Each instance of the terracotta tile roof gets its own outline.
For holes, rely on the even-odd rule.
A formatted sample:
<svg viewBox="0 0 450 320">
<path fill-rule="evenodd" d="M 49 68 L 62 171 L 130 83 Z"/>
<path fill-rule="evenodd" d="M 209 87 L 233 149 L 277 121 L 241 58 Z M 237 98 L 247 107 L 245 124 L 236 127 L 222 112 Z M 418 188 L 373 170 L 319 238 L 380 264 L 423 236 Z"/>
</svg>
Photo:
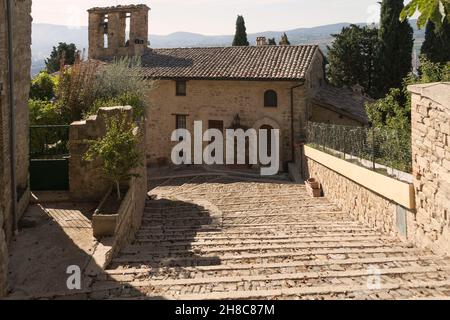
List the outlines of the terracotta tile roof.
<svg viewBox="0 0 450 320">
<path fill-rule="evenodd" d="M 305 45 L 301 46 L 265 46 L 231 47 L 187 48 L 161 49 L 150 49 L 142 58 L 145 75 L 151 78 L 166 79 L 180 78 L 191 79 L 221 79 L 244 80 L 304 80 L 308 69 L 313 59 L 314 55 L 320 52 L 317 45 Z"/>
<path fill-rule="evenodd" d="M 314 103 L 343 115 L 359 121 L 364 124 L 368 124 L 369 122 L 365 108 L 365 104 L 369 102 L 373 102 L 374 100 L 358 93 L 356 93 L 347 88 L 337 88 L 327 84 L 320 88 L 313 99 L 313 103 Z"/>
</svg>

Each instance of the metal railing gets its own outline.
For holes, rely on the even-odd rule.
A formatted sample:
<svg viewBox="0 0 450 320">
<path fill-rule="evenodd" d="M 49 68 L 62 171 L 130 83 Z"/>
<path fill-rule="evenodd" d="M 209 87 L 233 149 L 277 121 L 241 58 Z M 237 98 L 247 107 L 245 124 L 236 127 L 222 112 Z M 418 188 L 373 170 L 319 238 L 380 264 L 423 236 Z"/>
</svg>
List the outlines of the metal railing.
<svg viewBox="0 0 450 320">
<path fill-rule="evenodd" d="M 69 125 L 41 125 L 37 126 L 30 126 L 30 159 L 40 159 L 60 157 L 69 155 L 68 145 L 69 137 Z"/>
<path fill-rule="evenodd" d="M 386 170 L 389 175 L 394 170 L 411 174 L 412 168 L 411 143 L 411 137 L 410 132 L 389 129 L 379 128 L 355 127 L 309 122 L 307 128 L 307 141 L 309 145 L 344 159 L 358 164 L 381 173 Z"/>
</svg>

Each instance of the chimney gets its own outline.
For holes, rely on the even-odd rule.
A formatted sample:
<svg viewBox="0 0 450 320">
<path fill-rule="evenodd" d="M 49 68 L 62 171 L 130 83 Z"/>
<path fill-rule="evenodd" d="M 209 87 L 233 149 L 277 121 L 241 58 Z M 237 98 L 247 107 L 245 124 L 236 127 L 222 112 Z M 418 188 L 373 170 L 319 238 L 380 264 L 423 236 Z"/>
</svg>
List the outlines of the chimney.
<svg viewBox="0 0 450 320">
<path fill-rule="evenodd" d="M 268 45 L 266 37 L 257 37 L 256 44 L 258 46 L 263 46 Z"/>
</svg>

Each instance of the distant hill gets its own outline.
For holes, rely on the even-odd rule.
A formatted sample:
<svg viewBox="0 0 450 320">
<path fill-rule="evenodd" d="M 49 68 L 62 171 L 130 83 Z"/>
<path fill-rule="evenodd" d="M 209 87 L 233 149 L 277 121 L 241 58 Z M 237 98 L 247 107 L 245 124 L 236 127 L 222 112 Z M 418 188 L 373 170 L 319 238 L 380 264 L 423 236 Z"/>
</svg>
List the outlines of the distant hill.
<svg viewBox="0 0 450 320">
<path fill-rule="evenodd" d="M 60 25 L 42 24 L 34 23 L 32 33 L 32 58 L 33 56 L 32 71 L 33 75 L 37 74 L 44 66 L 44 61 L 49 55 L 53 47 L 60 42 L 75 43 L 77 47 L 81 50 L 88 48 L 88 28 L 84 27 L 72 28 Z M 301 28 L 284 31 L 269 31 L 256 33 L 247 35 L 251 44 L 255 44 L 257 36 L 264 36 L 268 38 L 274 37 L 278 41 L 285 31 L 293 45 L 302 44 L 318 44 L 326 54 L 326 46 L 332 42 L 332 35 L 340 32 L 342 28 L 350 25 L 350 23 L 339 23 L 309 28 Z M 226 46 L 231 44 L 233 39 L 233 35 L 215 35 L 211 36 L 186 32 L 178 32 L 167 35 L 149 35 L 151 47 L 158 48 L 193 47 L 221 46 Z M 411 21 L 415 31 L 416 45 L 416 51 L 420 46 L 424 37 L 424 30 L 417 30 L 415 21 Z M 366 25 L 363 23 L 358 23 L 358 25 Z"/>
</svg>

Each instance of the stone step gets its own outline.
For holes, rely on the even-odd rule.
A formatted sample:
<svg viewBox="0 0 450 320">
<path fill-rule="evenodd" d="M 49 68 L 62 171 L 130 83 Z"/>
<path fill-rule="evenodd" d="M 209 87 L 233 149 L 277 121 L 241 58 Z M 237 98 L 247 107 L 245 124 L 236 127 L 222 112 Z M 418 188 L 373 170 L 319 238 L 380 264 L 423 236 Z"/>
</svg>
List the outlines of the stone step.
<svg viewBox="0 0 450 320">
<path fill-rule="evenodd" d="M 369 241 L 373 241 L 373 243 L 385 243 L 384 241 L 393 240 L 389 237 L 376 235 L 370 236 L 349 236 L 327 237 L 326 236 L 320 237 L 291 237 L 283 239 L 251 239 L 219 240 L 215 239 L 211 240 L 184 241 L 164 240 L 165 241 L 139 238 L 135 242 L 135 246 L 138 245 L 155 246 L 159 248 L 164 247 L 199 247 L 220 246 L 224 246 L 231 247 L 236 245 L 255 244 L 263 245 L 264 244 L 290 244 L 295 243 L 299 244 L 303 243 L 320 242 L 345 242 L 356 241 L 360 242 Z"/>
<path fill-rule="evenodd" d="M 343 222 L 348 221 L 348 222 L 353 221 L 346 213 L 341 213 L 339 212 L 331 216 L 328 212 L 321 213 L 317 212 L 309 216 L 299 215 L 264 215 L 240 217 L 231 217 L 219 215 L 215 215 L 200 217 L 191 216 L 183 217 L 185 216 L 175 217 L 152 217 L 145 216 L 142 220 L 143 225 L 147 224 L 162 225 L 167 226 L 172 224 L 187 225 L 185 224 L 194 225 L 203 225 L 211 223 L 218 220 L 226 225 L 243 224 L 249 223 L 250 224 L 258 224 L 278 221 L 287 223 L 292 222 L 293 223 L 299 221 L 305 222 L 310 221 L 339 221 Z"/>
<path fill-rule="evenodd" d="M 226 240 L 263 240 L 268 241 L 294 238 L 298 239 L 309 238 L 332 237 L 339 237 L 352 236 L 356 237 L 377 236 L 383 236 L 382 233 L 372 231 L 368 232 L 355 232 L 351 229 L 349 230 L 345 230 L 341 232 L 316 232 L 312 231 L 308 232 L 288 233 L 272 233 L 272 235 L 268 234 L 265 232 L 258 234 L 253 233 L 255 232 L 229 233 L 214 233 L 203 235 L 203 233 L 194 233 L 179 235 L 178 233 L 170 234 L 164 234 L 162 233 L 156 234 L 152 232 L 142 231 L 139 232 L 136 237 L 137 240 L 152 240 L 156 242 L 165 241 L 197 241 L 201 240 L 203 241 Z"/>
<path fill-rule="evenodd" d="M 212 248 L 203 246 L 198 247 L 188 246 L 179 249 L 168 246 L 163 246 L 133 245 L 129 245 L 121 250 L 121 255 L 133 255 L 137 254 L 158 255 L 162 254 L 166 255 L 173 254 L 171 255 L 195 254 L 199 255 L 216 253 L 214 254 L 221 256 L 226 253 L 236 253 L 238 252 L 242 254 L 254 252 L 265 253 L 269 253 L 279 251 L 284 251 L 293 250 L 291 251 L 310 249 L 308 250 L 319 249 L 342 248 L 357 248 L 357 249 L 382 247 L 388 245 L 388 243 L 383 241 L 369 241 L 365 242 L 359 241 L 329 241 L 320 243 L 312 242 L 307 243 L 279 244 L 270 245 L 264 244 L 258 244 L 242 246 L 238 245 L 217 246 Z"/>
<path fill-rule="evenodd" d="M 350 233 L 365 232 L 376 232 L 372 229 L 361 225 L 341 225 L 331 224 L 318 226 L 314 225 L 292 226 L 286 227 L 282 225 L 281 226 L 265 227 L 264 226 L 243 228 L 211 228 L 211 226 L 206 226 L 203 228 L 192 227 L 188 228 L 177 228 L 169 229 L 162 226 L 143 226 L 138 233 L 143 234 L 151 234 L 157 236 L 163 235 L 169 237 L 174 237 L 184 235 L 191 237 L 196 235 L 201 236 L 212 236 L 221 235 L 225 236 L 234 235 L 253 235 L 257 236 L 264 235 L 293 235 L 307 233 L 340 232 Z"/>
<path fill-rule="evenodd" d="M 265 275 L 285 273 L 296 273 L 308 271 L 322 271 L 327 270 L 336 271 L 351 270 L 361 268 L 369 269 L 375 266 L 379 269 L 383 269 L 395 267 L 422 267 L 431 265 L 435 266 L 437 262 L 445 262 L 435 256 L 431 255 L 418 258 L 413 256 L 356 258 L 340 259 L 333 258 L 342 258 L 338 255 L 332 255 L 330 259 L 326 260 L 286 261 L 279 263 L 249 264 L 235 264 L 206 266 L 186 267 L 161 267 L 163 268 L 149 266 L 145 268 L 137 268 L 131 267 L 125 268 L 121 267 L 113 270 L 106 270 L 102 280 L 112 279 L 118 281 L 132 281 L 135 279 L 154 279 L 158 280 L 170 278 L 177 279 L 217 276 L 238 276 Z"/>
<path fill-rule="evenodd" d="M 210 195 L 199 196 L 190 194 L 189 196 L 184 196 L 181 198 L 188 200 L 195 200 L 200 198 L 209 200 L 219 204 L 225 204 L 239 202 L 237 203 L 247 200 L 253 200 L 260 199 L 260 201 L 252 201 L 249 203 L 256 203 L 261 201 L 261 199 L 265 199 L 274 197 L 274 193 L 271 191 L 266 193 L 262 192 L 254 193 L 254 194 L 247 192 L 243 193 L 239 193 L 241 196 L 233 196 L 232 198 L 225 192 L 219 196 L 208 196 Z M 281 200 L 282 199 L 288 200 L 305 199 L 311 199 L 311 198 L 306 190 L 300 192 L 276 193 L 276 198 Z"/>
<path fill-rule="evenodd" d="M 387 254 L 391 256 L 413 255 L 419 253 L 418 249 L 414 249 L 394 246 L 391 248 L 382 247 L 370 248 L 328 248 L 309 250 L 300 250 L 292 251 L 281 250 L 276 252 L 260 253 L 225 253 L 219 257 L 215 254 L 205 255 L 201 256 L 192 252 L 186 251 L 182 254 L 142 254 L 126 255 L 122 254 L 113 260 L 114 264 L 128 264 L 139 263 L 147 265 L 168 266 L 204 266 L 221 264 L 256 263 L 254 264 L 265 263 L 275 263 L 287 261 L 301 261 L 314 259 L 318 256 L 335 255 L 358 255 L 358 257 L 371 257 L 375 254 Z"/>
<path fill-rule="evenodd" d="M 263 201 L 246 201 L 230 203 L 227 204 L 213 203 L 219 207 L 224 206 L 229 209 L 232 208 L 240 207 L 244 206 L 248 207 L 252 205 L 258 205 L 258 207 L 272 207 L 282 209 L 285 207 L 293 207 L 303 205 L 303 206 L 325 204 L 331 204 L 327 199 L 323 198 L 317 198 L 306 197 L 302 198 L 299 198 L 287 200 L 288 199 L 278 199 Z M 151 200 L 147 203 L 146 208 L 161 209 L 165 210 L 172 209 L 176 209 L 180 210 L 185 209 L 189 209 L 193 206 L 198 206 L 195 203 L 184 202 L 179 198 L 175 199 L 169 199 L 165 198 L 164 200 Z M 283 207 L 279 205 L 280 202 L 283 203 Z M 204 200 L 208 200 L 206 197 Z"/>
<path fill-rule="evenodd" d="M 276 223 L 266 224 L 241 224 L 229 225 L 225 228 L 224 226 L 198 225 L 182 226 L 176 226 L 166 227 L 162 225 L 142 225 L 140 231 L 148 231 L 152 230 L 156 233 L 159 232 L 163 232 L 166 234 L 175 233 L 194 232 L 198 233 L 209 232 L 217 233 L 222 232 L 226 233 L 231 232 L 253 231 L 258 232 L 278 232 L 282 231 L 299 232 L 303 232 L 307 230 L 344 230 L 374 230 L 354 222 L 341 222 L 319 221 L 317 222 Z"/>
<path fill-rule="evenodd" d="M 365 284 L 365 290 L 369 289 L 367 285 L 373 275 L 369 273 L 367 269 L 362 269 L 339 271 L 328 271 L 292 273 L 286 273 L 267 275 L 243 276 L 221 277 L 210 277 L 187 279 L 147 280 L 136 280 L 125 283 L 126 285 L 135 288 L 147 288 L 158 293 L 158 289 L 169 290 L 174 294 L 178 290 L 191 291 L 194 286 L 200 285 L 210 293 L 221 294 L 234 293 L 228 297 L 239 298 L 241 297 L 236 295 L 234 289 L 240 286 L 247 287 L 253 291 L 264 290 L 269 287 L 273 290 L 279 290 L 291 288 L 301 289 L 307 287 L 322 287 L 325 285 L 339 287 L 342 279 L 348 283 L 345 287 L 347 291 L 354 291 L 355 287 L 359 289 L 362 284 Z M 440 279 L 433 286 L 450 286 L 450 277 L 449 273 L 450 267 L 438 267 L 434 266 L 426 267 L 414 267 L 387 268 L 377 270 L 377 274 L 381 276 L 381 285 L 388 286 L 394 286 L 405 285 L 401 279 L 403 275 L 417 276 L 418 277 L 431 273 L 436 274 Z M 93 285 L 93 290 L 120 288 L 124 285 L 115 281 L 99 281 Z M 431 281 L 427 281 L 428 285 L 423 286 L 428 287 Z M 255 291 L 254 294 L 259 295 Z M 227 299 L 223 297 L 219 299 Z"/>
<path fill-rule="evenodd" d="M 257 212 L 258 213 L 301 213 L 306 214 L 311 211 L 331 211 L 329 212 L 341 211 L 338 207 L 332 204 L 323 204 L 303 205 L 299 204 L 297 205 L 288 207 L 266 208 L 240 209 L 229 209 L 225 207 L 219 209 L 224 213 L 231 214 L 236 213 L 243 214 L 243 212 L 253 213 Z M 156 208 L 147 206 L 144 211 L 147 214 L 179 214 L 187 212 L 188 213 L 196 213 L 200 214 L 209 212 L 209 210 L 197 204 L 193 204 L 182 209 L 164 208 Z"/>
</svg>

